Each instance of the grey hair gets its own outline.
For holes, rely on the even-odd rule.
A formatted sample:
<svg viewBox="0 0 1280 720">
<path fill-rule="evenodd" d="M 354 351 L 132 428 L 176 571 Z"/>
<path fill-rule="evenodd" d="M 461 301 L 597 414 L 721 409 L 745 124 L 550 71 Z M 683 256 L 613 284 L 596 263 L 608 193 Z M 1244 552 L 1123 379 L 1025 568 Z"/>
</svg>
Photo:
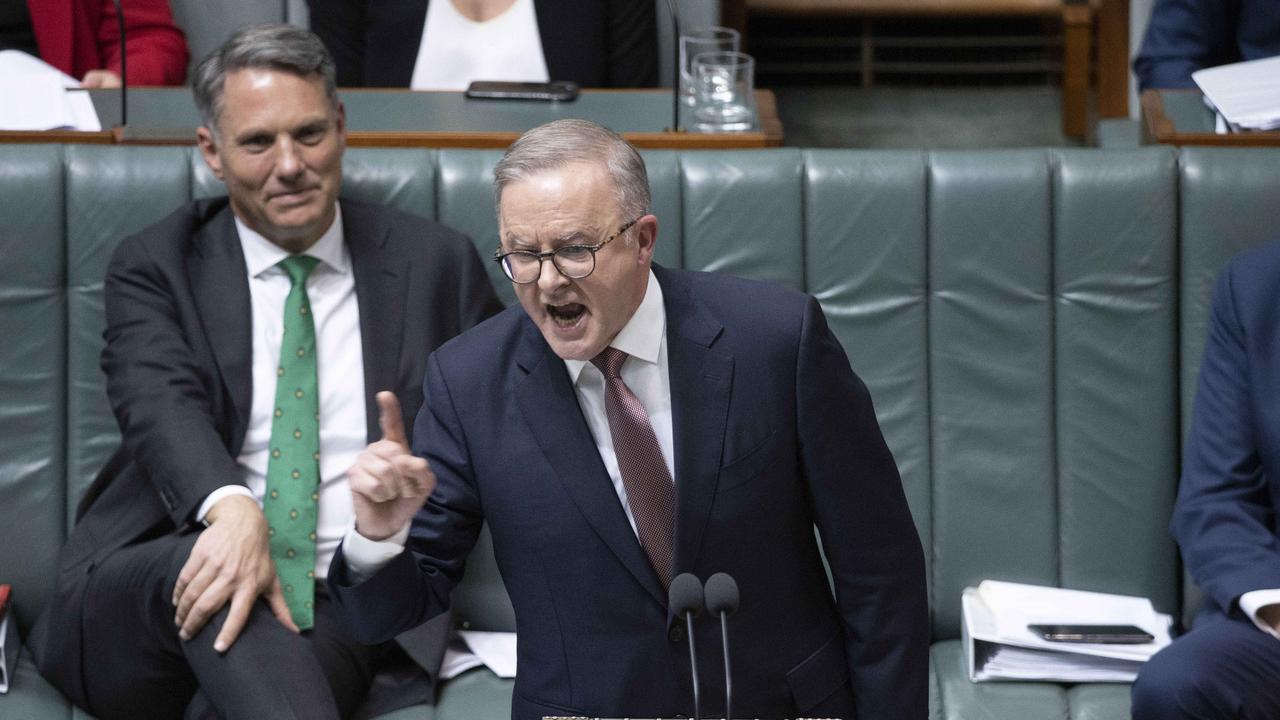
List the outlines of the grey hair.
<svg viewBox="0 0 1280 720">
<path fill-rule="evenodd" d="M 617 133 L 596 123 L 581 119 L 561 119 L 534 128 L 526 132 L 509 147 L 494 168 L 494 185 L 495 205 L 500 213 L 503 190 L 510 184 L 544 171 L 556 169 L 575 163 L 602 163 L 613 181 L 616 201 L 627 220 L 638 218 L 649 210 L 651 198 L 645 163 L 635 148 Z"/>
<path fill-rule="evenodd" d="M 315 34 L 301 27 L 285 24 L 258 24 L 242 27 L 200 62 L 195 71 L 193 81 L 193 94 L 204 126 L 215 132 L 222 112 L 226 76 L 232 72 L 248 69 L 273 69 L 306 78 L 318 75 L 323 79 L 327 96 L 336 111 L 339 105 L 336 86 L 334 62 L 322 42 Z"/>
</svg>

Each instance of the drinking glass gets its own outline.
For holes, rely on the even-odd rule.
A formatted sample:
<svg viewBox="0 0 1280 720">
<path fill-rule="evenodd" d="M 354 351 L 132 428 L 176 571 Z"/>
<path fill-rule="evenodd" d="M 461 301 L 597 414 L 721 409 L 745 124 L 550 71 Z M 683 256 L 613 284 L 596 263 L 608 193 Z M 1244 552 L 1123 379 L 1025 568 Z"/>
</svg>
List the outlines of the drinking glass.
<svg viewBox="0 0 1280 720">
<path fill-rule="evenodd" d="M 748 130 L 754 126 L 754 59 L 749 55 L 738 52 L 709 52 L 697 55 L 693 61 L 697 98 L 694 111 L 695 129 L 702 132 L 728 132 Z"/>
<path fill-rule="evenodd" d="M 692 61 L 700 53 L 713 51 L 734 52 L 739 50 L 740 35 L 736 30 L 724 27 L 714 26 L 681 35 L 679 39 L 679 68 L 681 97 L 687 106 L 695 105 L 696 92 Z"/>
</svg>

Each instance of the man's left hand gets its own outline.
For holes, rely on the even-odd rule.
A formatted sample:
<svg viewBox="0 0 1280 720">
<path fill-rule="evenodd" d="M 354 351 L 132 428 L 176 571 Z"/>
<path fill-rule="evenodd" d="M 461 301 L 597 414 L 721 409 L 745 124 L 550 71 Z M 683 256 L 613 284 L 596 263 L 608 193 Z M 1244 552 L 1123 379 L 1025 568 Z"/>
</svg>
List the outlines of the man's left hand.
<svg viewBox="0 0 1280 720">
<path fill-rule="evenodd" d="M 111 88 L 117 88 L 122 86 L 121 77 L 112 71 L 101 69 L 89 71 L 81 81 L 81 86 L 88 89 Z"/>
<path fill-rule="evenodd" d="M 214 642 L 214 650 L 224 652 L 235 642 L 259 596 L 264 596 L 278 621 L 293 632 L 299 632 L 285 601 L 270 553 L 266 519 L 255 501 L 243 495 L 231 495 L 218 501 L 205 516 L 211 525 L 201 532 L 176 582 L 172 600 L 176 607 L 175 624 L 180 627 L 179 635 L 184 641 L 194 637 L 214 615 L 230 602 L 228 615 Z"/>
</svg>

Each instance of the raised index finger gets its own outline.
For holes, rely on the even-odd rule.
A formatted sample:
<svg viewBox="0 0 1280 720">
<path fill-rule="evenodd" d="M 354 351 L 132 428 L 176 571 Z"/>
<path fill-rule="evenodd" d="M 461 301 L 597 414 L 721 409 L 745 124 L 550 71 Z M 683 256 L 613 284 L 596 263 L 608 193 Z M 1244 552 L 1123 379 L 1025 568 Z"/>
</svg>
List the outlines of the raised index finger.
<svg viewBox="0 0 1280 720">
<path fill-rule="evenodd" d="M 384 440 L 389 440 L 397 443 L 407 448 L 408 444 L 400 404 L 396 395 L 389 391 L 381 391 L 376 394 L 376 400 L 379 407 L 379 421 Z"/>
</svg>

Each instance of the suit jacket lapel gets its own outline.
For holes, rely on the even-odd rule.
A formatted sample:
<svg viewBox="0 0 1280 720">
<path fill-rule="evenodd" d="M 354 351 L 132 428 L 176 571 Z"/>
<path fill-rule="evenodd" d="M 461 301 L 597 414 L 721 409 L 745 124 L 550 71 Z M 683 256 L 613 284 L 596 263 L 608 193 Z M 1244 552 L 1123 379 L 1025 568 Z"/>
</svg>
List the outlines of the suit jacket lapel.
<svg viewBox="0 0 1280 720">
<path fill-rule="evenodd" d="M 228 205 L 197 231 L 193 241 L 196 252 L 188 264 L 193 295 L 212 353 L 235 410 L 237 424 L 231 434 L 234 445 L 230 450 L 233 456 L 238 454 L 248 422 L 252 393 L 252 319 L 246 265 L 231 211 Z"/>
<path fill-rule="evenodd" d="M 663 289 L 667 318 L 668 361 L 672 406 L 677 502 L 675 537 L 675 574 L 693 571 L 715 493 L 724 442 L 733 369 L 733 357 L 716 349 L 712 346 L 724 327 L 693 298 L 686 281 L 656 266 L 655 273 Z"/>
<path fill-rule="evenodd" d="M 378 408 L 372 396 L 382 390 L 398 391 L 398 372 L 402 344 L 407 275 L 388 241 L 389 229 L 376 215 L 345 203 L 342 207 L 345 240 L 352 259 L 355 287 L 358 300 L 366 394 L 367 435 L 371 443 L 382 436 L 378 421 Z"/>
<path fill-rule="evenodd" d="M 517 401 L 530 431 L 550 463 L 555 474 L 588 522 L 616 557 L 657 601 L 666 606 L 666 593 L 636 538 L 601 460 L 563 363 L 556 357 L 533 324 L 526 319 L 524 323 L 524 337 L 516 361 L 528 375 L 516 387 Z"/>
</svg>

